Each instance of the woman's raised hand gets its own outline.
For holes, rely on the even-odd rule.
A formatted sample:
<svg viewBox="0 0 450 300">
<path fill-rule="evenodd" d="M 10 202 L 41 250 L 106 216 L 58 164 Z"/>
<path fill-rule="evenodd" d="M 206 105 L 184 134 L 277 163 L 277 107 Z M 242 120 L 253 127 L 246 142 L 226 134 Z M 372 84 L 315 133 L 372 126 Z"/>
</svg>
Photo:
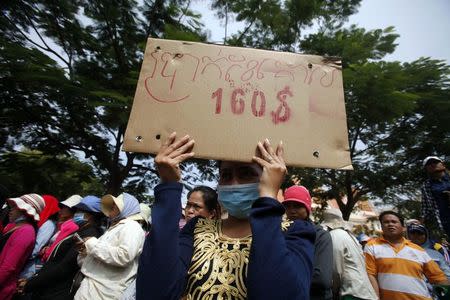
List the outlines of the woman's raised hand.
<svg viewBox="0 0 450 300">
<path fill-rule="evenodd" d="M 155 164 L 162 182 L 178 182 L 181 178 L 181 171 L 179 165 L 182 162 L 194 156 L 194 152 L 192 152 L 195 142 L 187 135 L 177 141 L 176 140 L 176 132 L 173 132 L 161 146 L 155 159 Z"/>
<path fill-rule="evenodd" d="M 284 151 L 282 142 L 280 142 L 274 151 L 268 139 L 265 139 L 264 143 L 258 142 L 257 147 L 259 151 L 260 156 L 254 156 L 253 161 L 259 164 L 263 168 L 263 172 L 260 179 L 260 183 L 259 187 L 260 197 L 271 197 L 276 199 L 278 192 L 286 174 L 287 170 L 284 160 Z"/>
</svg>

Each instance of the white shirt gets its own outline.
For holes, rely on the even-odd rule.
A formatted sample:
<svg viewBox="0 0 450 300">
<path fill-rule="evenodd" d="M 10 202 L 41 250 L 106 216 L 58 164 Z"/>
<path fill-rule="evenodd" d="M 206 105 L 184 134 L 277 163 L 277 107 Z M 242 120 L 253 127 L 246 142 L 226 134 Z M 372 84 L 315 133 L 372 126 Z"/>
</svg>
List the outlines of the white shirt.
<svg viewBox="0 0 450 300">
<path fill-rule="evenodd" d="M 87 255 L 82 264 L 81 271 L 85 277 L 82 282 L 74 298 L 75 299 L 119 299 L 124 291 L 136 276 L 138 265 L 139 256 L 142 251 L 145 237 L 145 233 L 139 224 L 133 220 L 125 219 L 108 229 L 99 239 L 95 238 L 91 238 L 85 242 Z"/>
<path fill-rule="evenodd" d="M 358 298 L 370 300 L 378 298 L 370 282 L 366 271 L 365 260 L 361 245 L 359 243 L 355 237 L 346 231 L 340 228 L 338 228 L 330 231 L 333 245 L 333 279 L 340 287 L 340 296 L 350 295 Z"/>
</svg>

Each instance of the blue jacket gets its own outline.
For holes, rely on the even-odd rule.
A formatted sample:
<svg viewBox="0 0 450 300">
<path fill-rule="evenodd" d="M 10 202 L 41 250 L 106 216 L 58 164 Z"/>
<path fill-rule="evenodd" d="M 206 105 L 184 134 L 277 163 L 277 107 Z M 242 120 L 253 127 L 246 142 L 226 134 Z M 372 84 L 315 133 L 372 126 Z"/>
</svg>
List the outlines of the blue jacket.
<svg viewBox="0 0 450 300">
<path fill-rule="evenodd" d="M 281 228 L 281 218 L 284 213 L 284 207 L 275 199 L 263 197 L 257 200 L 253 205 L 250 220 L 252 232 L 252 239 L 246 284 L 247 290 L 247 299 L 276 299 L 305 300 L 309 299 L 309 291 L 313 269 L 312 264 L 314 252 L 315 227 L 307 221 L 295 221 L 284 234 Z M 155 203 L 152 209 L 152 230 L 145 242 L 138 269 L 136 294 L 137 300 L 150 299 L 154 300 L 163 299 L 180 299 L 185 291 L 187 278 L 187 270 L 189 269 L 193 251 L 193 231 L 196 224 L 197 218 L 190 221 L 180 232 L 178 224 L 181 213 L 181 200 L 182 185 L 178 183 L 166 183 L 158 185 L 155 189 Z"/>
</svg>

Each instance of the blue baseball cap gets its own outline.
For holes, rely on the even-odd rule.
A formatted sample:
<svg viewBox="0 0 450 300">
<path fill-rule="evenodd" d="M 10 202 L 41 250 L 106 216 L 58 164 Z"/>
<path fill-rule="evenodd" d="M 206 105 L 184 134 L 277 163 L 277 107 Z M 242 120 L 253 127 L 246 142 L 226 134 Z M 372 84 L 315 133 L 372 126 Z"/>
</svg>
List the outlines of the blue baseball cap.
<svg viewBox="0 0 450 300">
<path fill-rule="evenodd" d="M 76 208 L 80 210 L 86 211 L 88 212 L 101 213 L 101 199 L 98 197 L 92 195 L 88 195 L 81 199 L 80 203 L 74 206 Z"/>
</svg>

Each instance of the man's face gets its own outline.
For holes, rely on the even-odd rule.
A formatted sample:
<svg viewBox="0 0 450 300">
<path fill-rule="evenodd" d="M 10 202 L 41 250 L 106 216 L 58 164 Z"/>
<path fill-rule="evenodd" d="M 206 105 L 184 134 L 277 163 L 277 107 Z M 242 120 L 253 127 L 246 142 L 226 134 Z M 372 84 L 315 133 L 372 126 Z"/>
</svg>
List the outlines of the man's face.
<svg viewBox="0 0 450 300">
<path fill-rule="evenodd" d="M 306 220 L 308 217 L 308 212 L 305 206 L 301 203 L 293 201 L 286 201 L 284 202 L 283 203 L 283 207 L 284 205 L 286 211 L 286 215 L 289 220 Z"/>
<path fill-rule="evenodd" d="M 430 176 L 431 178 L 438 179 L 445 175 L 445 165 L 441 162 L 434 160 L 430 160 L 425 167 L 425 169 L 429 177 Z"/>
<path fill-rule="evenodd" d="M 414 243 L 418 245 L 421 245 L 425 243 L 426 241 L 426 234 L 421 232 L 415 231 L 411 231 L 413 232 L 409 232 L 408 235 L 409 239 Z"/>
<path fill-rule="evenodd" d="M 405 229 L 401 223 L 398 217 L 394 215 L 393 215 L 388 214 L 383 216 L 381 223 L 383 234 L 386 238 L 398 238 L 402 236 Z"/>
<path fill-rule="evenodd" d="M 232 162 L 230 161 L 222 161 L 219 172 L 219 185 L 233 185 L 242 184 L 255 183 L 259 182 L 262 171 L 261 167 L 255 163 Z"/>
</svg>

